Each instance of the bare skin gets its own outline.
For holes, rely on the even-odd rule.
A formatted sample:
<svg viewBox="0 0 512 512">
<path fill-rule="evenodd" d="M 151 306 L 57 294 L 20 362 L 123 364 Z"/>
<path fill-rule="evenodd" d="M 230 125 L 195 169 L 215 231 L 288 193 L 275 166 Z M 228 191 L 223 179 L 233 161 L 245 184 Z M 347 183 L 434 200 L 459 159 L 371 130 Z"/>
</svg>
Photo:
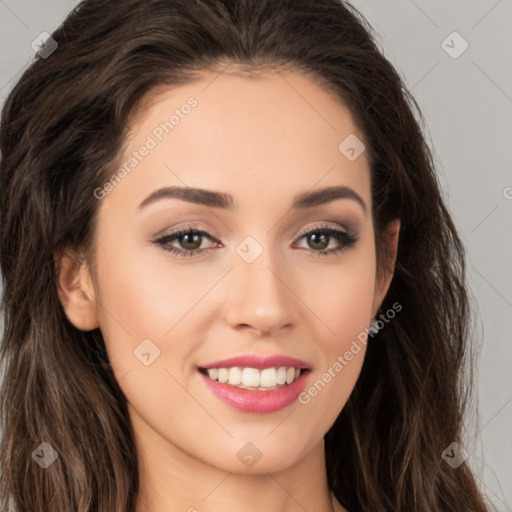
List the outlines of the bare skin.
<svg viewBox="0 0 512 512">
<path fill-rule="evenodd" d="M 365 346 L 306 404 L 296 401 L 282 410 L 266 413 L 240 411 L 219 400 L 205 385 L 197 366 L 243 354 L 271 355 L 284 354 L 304 360 L 313 367 L 306 384 L 306 390 L 347 350 L 376 314 L 390 285 L 392 273 L 377 274 L 368 161 L 364 152 L 351 162 L 337 147 L 351 133 L 364 141 L 364 136 L 354 124 L 349 110 L 305 75 L 270 72 L 257 79 L 207 73 L 197 82 L 161 92 L 137 114 L 125 151 L 125 161 L 151 137 L 158 143 L 121 182 L 100 199 L 94 270 L 64 254 L 59 269 L 59 290 L 69 321 L 81 330 L 101 329 L 116 378 L 128 401 L 140 465 L 141 482 L 136 512 L 199 511 L 289 512 L 332 511 L 325 467 L 324 436 L 344 406 L 354 388 L 364 360 Z M 171 186 L 200 188 L 230 194 L 234 200 L 233 210 L 195 204 L 174 198 L 163 198 L 138 209 L 139 204 L 157 189 Z M 333 186 L 348 186 L 363 200 L 365 207 L 352 198 L 335 199 L 313 207 L 292 209 L 292 199 L 298 194 Z M 193 238 L 177 237 L 163 245 L 153 241 L 186 226 L 206 231 L 210 237 L 197 238 L 198 254 L 186 257 L 169 253 L 164 247 L 190 252 Z M 320 239 L 303 235 L 306 230 L 326 227 L 355 233 L 357 241 L 335 253 L 345 242 L 326 235 L 324 247 L 318 248 Z M 158 141 L 154 130 L 192 96 L 198 104 Z M 161 352 L 148 367 L 133 355 L 143 339 L 150 339 Z M 248 442 L 257 447 L 262 457 L 250 468 L 236 456 Z M 399 231 L 399 221 L 389 224 L 388 237 L 394 264 Z M 236 249 L 243 247 L 248 255 L 261 248 L 261 254 L 249 264 Z M 334 511 L 346 511 L 335 499 Z"/>
</svg>

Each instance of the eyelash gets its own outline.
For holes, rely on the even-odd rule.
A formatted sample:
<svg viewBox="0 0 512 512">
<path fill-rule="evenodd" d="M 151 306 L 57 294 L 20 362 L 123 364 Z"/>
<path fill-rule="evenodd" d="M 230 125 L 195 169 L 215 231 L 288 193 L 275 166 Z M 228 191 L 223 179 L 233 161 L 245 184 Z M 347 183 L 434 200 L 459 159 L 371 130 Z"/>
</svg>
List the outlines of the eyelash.
<svg viewBox="0 0 512 512">
<path fill-rule="evenodd" d="M 359 239 L 349 231 L 345 231 L 327 226 L 321 226 L 307 230 L 299 235 L 297 241 L 308 235 L 320 233 L 332 237 L 341 242 L 340 246 L 334 249 L 317 251 L 311 250 L 315 255 L 324 256 L 331 256 L 346 250 L 353 246 Z M 194 228 L 190 226 L 186 226 L 178 229 L 173 232 L 155 240 L 153 242 L 161 246 L 165 250 L 179 257 L 192 257 L 209 249 L 184 250 L 167 246 L 167 244 L 174 240 L 186 235 L 193 234 L 201 235 L 211 240 L 216 240 L 206 231 Z"/>
</svg>

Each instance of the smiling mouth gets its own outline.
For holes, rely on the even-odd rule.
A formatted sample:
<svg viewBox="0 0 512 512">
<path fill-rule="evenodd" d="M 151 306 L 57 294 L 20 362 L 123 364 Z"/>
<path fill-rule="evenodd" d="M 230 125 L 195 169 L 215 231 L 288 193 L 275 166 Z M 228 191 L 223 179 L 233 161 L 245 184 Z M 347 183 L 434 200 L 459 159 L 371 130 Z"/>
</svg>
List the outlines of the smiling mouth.
<svg viewBox="0 0 512 512">
<path fill-rule="evenodd" d="M 308 369 L 282 366 L 262 369 L 247 367 L 213 368 L 198 368 L 199 372 L 214 381 L 241 389 L 264 391 L 269 391 L 283 388 L 295 382 L 304 372 L 308 372 Z"/>
</svg>

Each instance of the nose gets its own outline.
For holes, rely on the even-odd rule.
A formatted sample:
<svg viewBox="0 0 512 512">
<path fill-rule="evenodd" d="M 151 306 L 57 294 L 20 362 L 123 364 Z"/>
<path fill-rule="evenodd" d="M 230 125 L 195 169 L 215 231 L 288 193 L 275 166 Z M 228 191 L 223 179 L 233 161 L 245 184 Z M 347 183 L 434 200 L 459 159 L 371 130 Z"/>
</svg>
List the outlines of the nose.
<svg viewBox="0 0 512 512">
<path fill-rule="evenodd" d="M 234 257 L 234 267 L 227 278 L 226 291 L 228 298 L 225 308 L 225 318 L 231 327 L 238 330 L 244 329 L 256 331 L 261 336 L 272 336 L 279 330 L 294 324 L 298 318 L 297 299 L 293 292 L 293 273 L 286 269 L 283 261 L 277 261 L 276 256 L 269 251 L 266 247 L 258 258 L 250 264 L 236 253 Z"/>
</svg>

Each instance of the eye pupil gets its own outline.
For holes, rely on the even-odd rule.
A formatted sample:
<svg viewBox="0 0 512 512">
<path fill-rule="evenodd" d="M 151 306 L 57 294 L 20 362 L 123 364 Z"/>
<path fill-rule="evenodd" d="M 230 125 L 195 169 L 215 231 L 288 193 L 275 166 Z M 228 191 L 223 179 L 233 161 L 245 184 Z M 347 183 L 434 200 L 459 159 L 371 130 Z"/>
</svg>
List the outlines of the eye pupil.
<svg viewBox="0 0 512 512">
<path fill-rule="evenodd" d="M 329 235 L 322 233 L 312 233 L 310 236 L 310 240 L 313 240 L 313 244 L 312 248 L 314 248 L 323 250 L 327 248 L 328 246 L 328 240 L 330 235 Z M 319 242 L 318 239 L 323 239 Z"/>
<path fill-rule="evenodd" d="M 181 236 L 182 241 L 180 242 L 183 248 L 189 250 L 195 250 L 199 248 L 201 244 L 201 236 L 203 235 L 192 233 L 188 233 Z M 189 241 L 182 242 L 185 240 L 189 237 L 191 237 L 195 240 L 191 242 Z M 192 244 L 192 247 L 189 246 L 189 244 Z M 198 239 L 199 240 L 199 244 L 197 244 Z"/>
</svg>

